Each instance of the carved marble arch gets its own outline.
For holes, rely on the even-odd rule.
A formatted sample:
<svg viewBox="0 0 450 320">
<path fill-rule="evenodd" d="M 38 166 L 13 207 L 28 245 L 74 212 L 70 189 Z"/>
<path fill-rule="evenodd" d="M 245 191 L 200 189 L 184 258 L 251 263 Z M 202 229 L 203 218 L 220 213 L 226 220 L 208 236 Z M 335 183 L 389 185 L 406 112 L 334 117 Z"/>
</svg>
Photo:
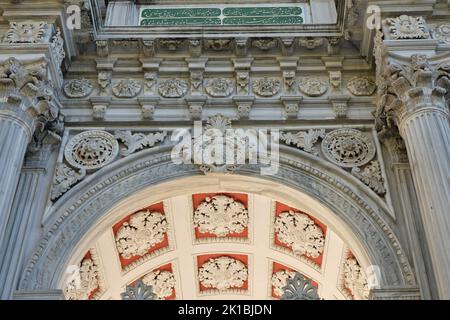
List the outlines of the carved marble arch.
<svg viewBox="0 0 450 320">
<path fill-rule="evenodd" d="M 165 147 L 143 151 L 108 165 L 70 190 L 50 208 L 43 222 L 46 231 L 30 260 L 21 278 L 20 289 L 25 291 L 62 289 L 66 283 L 70 266 L 79 264 L 87 253 L 95 252 L 98 260 L 101 293 L 107 292 L 113 285 L 103 264 L 108 264 L 99 253 L 99 243 L 117 240 L 111 228 L 121 221 L 132 221 L 126 219 L 130 214 L 140 212 L 144 207 L 147 212 L 162 211 L 167 215 L 167 228 L 163 227 L 167 242 L 158 253 L 152 254 L 152 250 L 142 259 L 135 261 L 118 271 L 123 282 L 116 287 L 114 295 L 109 297 L 98 294 L 99 298 L 119 298 L 122 289 L 152 272 L 147 278 L 156 283 L 161 279 L 174 280 L 166 273 L 159 278 L 155 273 L 167 271 L 167 265 L 171 264 L 170 270 L 175 276 L 174 290 L 182 295 L 176 298 L 247 298 L 255 291 L 253 278 L 255 269 L 262 268 L 268 278 L 271 271 L 278 270 L 276 265 L 285 265 L 287 271 L 299 271 L 319 286 L 323 285 L 323 271 L 332 236 L 340 240 L 344 249 L 333 252 L 334 259 L 342 264 L 333 269 L 336 291 L 328 292 L 324 298 L 352 298 L 347 294 L 341 294 L 345 280 L 342 271 L 347 259 L 356 257 L 359 268 L 354 267 L 349 270 L 365 270 L 372 265 L 380 267 L 378 279 L 381 288 L 415 286 L 415 277 L 398 240 L 388 223 L 389 219 L 386 205 L 355 178 L 343 175 L 341 171 L 323 161 L 302 152 L 282 150 L 279 174 L 272 177 L 261 177 L 257 166 L 244 166 L 233 175 L 213 174 L 204 176 L 194 165 L 175 165 L 170 160 L 170 148 Z M 249 198 L 249 241 L 232 241 L 228 239 L 216 239 L 211 242 L 195 242 L 191 233 L 184 233 L 186 242 L 190 248 L 197 247 L 187 255 L 178 255 L 180 248 L 180 235 L 174 220 L 174 203 L 182 198 L 189 199 L 192 195 L 205 193 L 222 194 L 246 194 Z M 256 245 L 253 232 L 254 224 L 254 196 L 264 200 L 273 211 L 273 203 L 279 202 L 299 213 L 307 213 L 314 223 L 325 226 L 322 267 L 316 268 L 307 259 L 303 259 L 287 249 L 283 251 L 273 247 L 273 234 L 267 233 L 264 262 L 250 253 L 249 247 Z M 185 294 L 180 288 L 178 276 L 180 261 L 187 261 L 197 268 L 223 256 L 243 262 L 248 278 L 244 278 L 241 264 L 223 260 L 239 275 L 228 288 L 208 278 L 205 283 L 221 286 L 221 290 L 200 290 L 201 284 Z M 320 250 L 310 254 L 312 258 L 321 255 Z M 194 208 L 182 206 L 186 212 L 191 212 Z M 167 287 L 163 287 L 159 292 L 167 292 Z M 150 249 L 156 245 L 147 243 Z M 285 279 L 292 272 L 286 272 Z M 360 283 L 353 288 L 361 288 Z"/>
</svg>

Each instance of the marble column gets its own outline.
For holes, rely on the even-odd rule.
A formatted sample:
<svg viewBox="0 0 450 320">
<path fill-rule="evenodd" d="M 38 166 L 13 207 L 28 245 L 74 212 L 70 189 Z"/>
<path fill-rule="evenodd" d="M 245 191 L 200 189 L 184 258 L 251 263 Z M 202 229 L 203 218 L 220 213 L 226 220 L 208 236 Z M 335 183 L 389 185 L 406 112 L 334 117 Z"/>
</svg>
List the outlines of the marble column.
<svg viewBox="0 0 450 320">
<path fill-rule="evenodd" d="M 15 195 L 27 146 L 32 137 L 33 131 L 33 118 L 18 106 L 12 105 L 4 101 L 0 100 L 0 191 L 0 243 L 6 242 L 5 235 L 6 227 L 9 219 L 14 196 Z"/>
<path fill-rule="evenodd" d="M 429 103 L 417 108 L 412 112 L 405 115 L 399 120 L 399 127 L 400 133 L 405 141 L 411 166 L 414 183 L 419 203 L 422 219 L 439 293 L 439 299 L 450 299 L 450 168 L 450 128 L 448 107 L 444 105 L 439 106 Z"/>
</svg>

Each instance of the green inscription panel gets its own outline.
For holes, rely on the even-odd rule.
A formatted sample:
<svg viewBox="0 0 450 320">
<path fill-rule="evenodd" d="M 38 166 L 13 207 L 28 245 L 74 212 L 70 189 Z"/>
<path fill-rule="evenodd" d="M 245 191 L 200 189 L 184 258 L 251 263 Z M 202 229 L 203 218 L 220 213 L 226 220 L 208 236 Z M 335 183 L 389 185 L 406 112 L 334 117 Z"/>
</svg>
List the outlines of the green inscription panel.
<svg viewBox="0 0 450 320">
<path fill-rule="evenodd" d="M 301 6 L 285 5 L 261 6 L 242 6 L 235 5 L 228 7 L 213 7 L 209 8 L 201 7 L 159 7 L 155 8 L 149 7 L 141 8 L 140 17 L 140 26 L 176 26 L 199 25 L 291 25 L 304 23 L 304 12 Z"/>
</svg>

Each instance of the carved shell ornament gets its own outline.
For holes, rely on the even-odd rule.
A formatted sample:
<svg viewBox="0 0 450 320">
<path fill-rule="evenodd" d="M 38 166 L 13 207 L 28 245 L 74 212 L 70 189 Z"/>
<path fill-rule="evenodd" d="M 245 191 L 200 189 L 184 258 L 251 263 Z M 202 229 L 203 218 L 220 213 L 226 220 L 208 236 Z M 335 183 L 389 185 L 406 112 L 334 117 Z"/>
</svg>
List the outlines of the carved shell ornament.
<svg viewBox="0 0 450 320">
<path fill-rule="evenodd" d="M 203 264 L 199 270 L 198 275 L 200 283 L 206 288 L 216 289 L 222 291 L 233 288 L 241 288 L 248 277 L 248 270 L 244 263 L 234 258 L 224 256 L 217 258 L 213 258 Z"/>
<path fill-rule="evenodd" d="M 92 93 L 93 89 L 93 86 L 89 80 L 85 79 L 75 79 L 70 81 L 64 85 L 64 92 L 68 98 L 83 98 L 88 96 Z"/>
<path fill-rule="evenodd" d="M 219 237 L 224 237 L 232 233 L 242 233 L 248 225 L 249 221 L 248 211 L 242 203 L 233 199 L 233 198 L 223 195 L 219 195 L 211 198 L 206 198 L 197 208 L 194 213 L 194 224 L 201 233 L 211 233 Z"/>
<path fill-rule="evenodd" d="M 355 299 L 360 300 L 364 299 L 368 299 L 369 295 L 369 288 L 367 279 L 365 274 L 362 268 L 356 259 L 352 258 L 347 258 L 344 265 L 344 283 L 345 287 L 349 290 Z"/>
<path fill-rule="evenodd" d="M 119 253 L 123 258 L 128 259 L 137 256 L 143 256 L 148 253 L 149 250 L 157 244 L 163 241 L 168 229 L 168 224 L 165 216 L 158 212 L 145 210 L 147 211 L 140 211 L 132 215 L 128 222 L 125 222 L 121 228 L 117 232 L 115 237 L 117 249 Z"/>
<path fill-rule="evenodd" d="M 348 168 L 365 165 L 374 158 L 376 151 L 374 143 L 367 135 L 360 131 L 355 129 L 338 129 L 328 133 L 322 141 L 322 151 L 324 155 L 329 161 L 342 167 Z"/>
<path fill-rule="evenodd" d="M 142 278 L 143 283 L 148 286 L 152 287 L 154 293 L 158 299 L 162 300 L 173 295 L 174 290 L 176 282 L 175 278 L 172 272 L 168 271 L 162 271 L 158 270 L 150 273 L 146 275 Z"/>
<path fill-rule="evenodd" d="M 376 85 L 375 82 L 368 77 L 362 76 L 357 76 L 351 79 L 350 79 L 347 85 L 348 90 L 354 95 L 357 96 L 369 96 L 373 95 L 376 89 Z"/>
<path fill-rule="evenodd" d="M 392 39 L 425 39 L 429 37 L 428 33 L 426 30 L 426 23 L 423 17 L 415 17 L 406 15 L 402 15 L 396 18 L 388 18 L 387 20 L 389 27 L 390 35 Z"/>
<path fill-rule="evenodd" d="M 141 92 L 142 86 L 140 82 L 136 80 L 132 79 L 123 79 L 125 80 L 120 80 L 115 83 L 112 87 L 113 94 L 117 97 L 120 98 L 132 98 L 136 96 Z"/>
<path fill-rule="evenodd" d="M 328 82 L 325 81 L 321 79 L 312 77 L 306 77 L 308 78 L 303 78 L 299 83 L 299 88 L 301 92 L 308 96 L 315 97 L 317 97 L 321 96 L 327 92 L 328 88 Z"/>
<path fill-rule="evenodd" d="M 206 88 L 206 91 L 210 96 L 215 97 L 227 97 L 232 94 L 234 90 L 234 86 L 233 81 L 226 79 L 222 78 L 219 78 L 208 81 Z"/>
<path fill-rule="evenodd" d="M 254 93 L 260 96 L 265 97 L 270 97 L 274 96 L 279 93 L 279 92 L 281 85 L 279 80 L 275 79 L 269 79 L 268 77 L 256 80 L 253 84 L 253 89 Z"/>
<path fill-rule="evenodd" d="M 289 212 L 283 212 L 275 218 L 274 229 L 280 242 L 290 247 L 296 255 L 300 256 L 304 255 L 311 258 L 317 258 L 323 253 L 325 238 L 322 229 L 314 223 L 314 222 L 308 215 L 290 210 Z"/>
<path fill-rule="evenodd" d="M 188 85 L 186 81 L 177 79 L 169 79 L 162 82 L 159 87 L 159 91 L 160 95 L 166 98 L 178 98 L 182 97 L 186 94 L 188 89 Z"/>
<path fill-rule="evenodd" d="M 69 164 L 76 168 L 88 170 L 97 170 L 115 160 L 119 151 L 119 146 L 117 141 L 114 136 L 107 132 L 98 130 L 92 130 L 80 133 L 71 138 L 65 148 L 65 157 Z"/>
</svg>

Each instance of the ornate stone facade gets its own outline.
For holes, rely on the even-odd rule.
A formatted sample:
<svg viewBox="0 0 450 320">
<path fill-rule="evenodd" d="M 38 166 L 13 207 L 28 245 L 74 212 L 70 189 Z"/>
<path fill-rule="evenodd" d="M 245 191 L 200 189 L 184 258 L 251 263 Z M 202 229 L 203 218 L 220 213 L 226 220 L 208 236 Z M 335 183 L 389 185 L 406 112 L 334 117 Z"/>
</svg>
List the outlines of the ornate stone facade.
<svg viewBox="0 0 450 320">
<path fill-rule="evenodd" d="M 120 299 L 143 300 L 194 299 L 208 296 L 292 300 L 398 298 L 450 298 L 450 271 L 448 206 L 450 191 L 448 180 L 450 57 L 448 53 L 450 9 L 445 1 L 412 1 L 404 11 L 401 4 L 387 0 L 380 16 L 369 14 L 370 1 L 295 1 L 268 6 L 255 1 L 244 5 L 234 1 L 233 6 L 214 0 L 202 4 L 158 1 L 158 12 L 151 2 L 75 0 L 23 1 L 0 0 L 0 139 L 0 253 L 0 300 L 57 290 L 66 299 Z M 245 148 L 244 163 L 221 161 L 205 162 L 204 149 L 219 155 L 221 150 L 237 155 Z M 67 8 L 78 5 L 81 21 L 69 19 Z M 268 163 L 277 169 L 267 177 L 261 171 Z M 170 20 L 159 14 L 175 14 Z"/>
</svg>

